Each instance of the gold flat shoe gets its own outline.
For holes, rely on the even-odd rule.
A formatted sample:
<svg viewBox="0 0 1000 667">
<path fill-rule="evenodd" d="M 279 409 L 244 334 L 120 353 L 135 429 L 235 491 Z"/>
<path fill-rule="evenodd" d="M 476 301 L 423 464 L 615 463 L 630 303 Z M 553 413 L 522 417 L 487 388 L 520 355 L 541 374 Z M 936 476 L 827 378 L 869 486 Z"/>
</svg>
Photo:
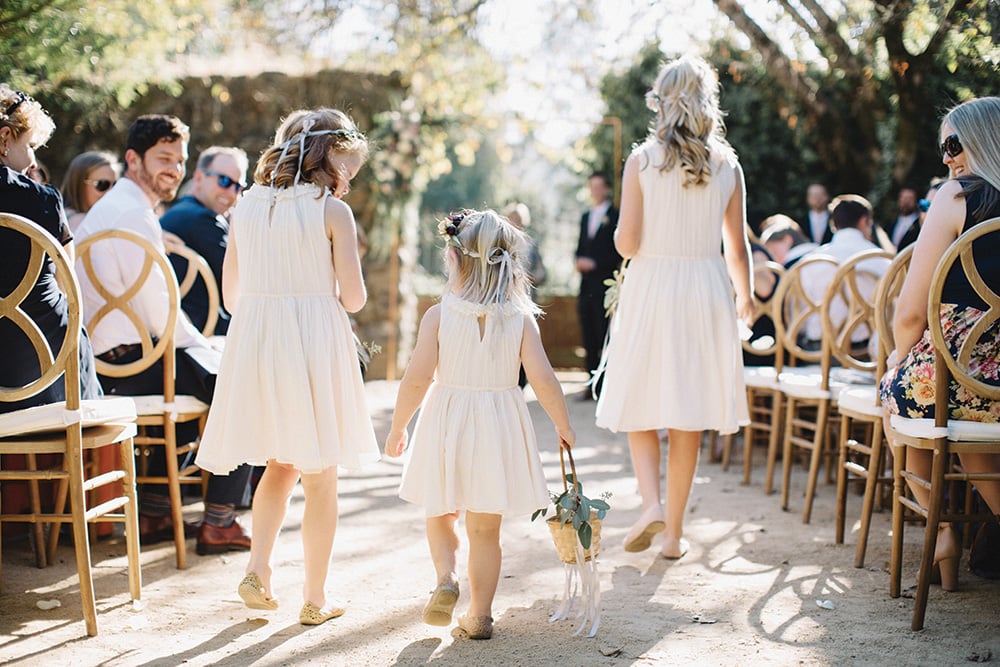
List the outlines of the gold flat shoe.
<svg viewBox="0 0 1000 667">
<path fill-rule="evenodd" d="M 255 609 L 268 610 L 274 610 L 278 608 L 278 600 L 267 595 L 267 591 L 263 586 L 259 577 L 255 572 L 250 572 L 243 578 L 238 587 L 238 593 L 248 607 Z"/>
<path fill-rule="evenodd" d="M 454 583 L 442 583 L 437 586 L 423 611 L 422 619 L 425 624 L 437 626 L 447 626 L 451 624 L 453 611 L 459 597 L 459 586 Z"/>
<path fill-rule="evenodd" d="M 307 601 L 302 608 L 299 619 L 300 624 L 313 626 L 322 624 L 327 621 L 341 616 L 345 613 L 345 609 L 338 604 L 321 608 Z"/>
<path fill-rule="evenodd" d="M 624 551 L 634 553 L 644 551 L 650 547 L 654 536 L 664 530 L 666 526 L 664 521 L 660 520 L 654 520 L 647 523 L 636 535 L 627 536 L 624 542 Z"/>
</svg>

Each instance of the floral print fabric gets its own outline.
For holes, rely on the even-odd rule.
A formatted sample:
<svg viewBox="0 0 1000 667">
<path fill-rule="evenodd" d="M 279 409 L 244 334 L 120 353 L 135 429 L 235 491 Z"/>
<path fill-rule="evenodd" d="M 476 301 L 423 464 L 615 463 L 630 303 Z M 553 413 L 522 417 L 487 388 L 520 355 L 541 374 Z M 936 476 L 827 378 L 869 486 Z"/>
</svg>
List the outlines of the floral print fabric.
<svg viewBox="0 0 1000 667">
<path fill-rule="evenodd" d="M 880 382 L 880 399 L 888 412 L 910 418 L 935 418 L 935 357 L 929 330 L 925 330 L 922 338 L 896 368 L 890 369 Z M 951 419 L 993 423 L 1000 423 L 1000 402 L 978 396 L 952 380 L 949 389 L 949 410 Z M 1000 386 L 1000 322 L 993 322 L 973 350 L 970 365 L 970 375 L 988 384 Z M 970 329 L 985 312 L 975 308 L 942 303 L 940 313 L 945 341 L 954 356 L 968 336 Z"/>
</svg>

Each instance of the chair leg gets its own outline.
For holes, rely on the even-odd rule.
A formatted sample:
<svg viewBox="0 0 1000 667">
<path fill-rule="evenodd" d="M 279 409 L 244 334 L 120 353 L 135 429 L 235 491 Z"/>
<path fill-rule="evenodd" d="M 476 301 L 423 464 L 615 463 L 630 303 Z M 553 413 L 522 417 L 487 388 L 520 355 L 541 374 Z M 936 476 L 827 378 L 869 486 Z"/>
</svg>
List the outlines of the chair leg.
<svg viewBox="0 0 1000 667">
<path fill-rule="evenodd" d="M 826 440 L 827 418 L 830 407 L 829 401 L 821 400 L 817 407 L 815 430 L 813 436 L 812 451 L 803 512 L 803 523 L 809 523 L 811 519 L 811 513 L 818 477 L 820 463 L 825 449 L 824 444 Z"/>
<path fill-rule="evenodd" d="M 863 568 L 864 564 L 876 491 L 883 473 L 883 436 L 881 420 L 875 420 L 872 425 L 871 437 L 872 437 L 871 453 L 869 457 L 858 539 L 855 558 L 855 568 Z"/>
<path fill-rule="evenodd" d="M 744 430 L 744 455 L 743 476 L 742 485 L 749 486 L 751 478 L 752 452 L 754 442 L 752 425 L 748 424 Z"/>
<path fill-rule="evenodd" d="M 847 462 L 847 448 L 850 419 L 847 415 L 842 414 L 838 446 L 837 484 L 836 499 L 835 540 L 835 544 L 844 544 L 846 514 L 846 504 L 848 473 L 846 466 Z"/>
<path fill-rule="evenodd" d="M 779 438 L 782 432 L 781 426 L 783 422 L 782 410 L 787 409 L 784 405 L 780 391 L 774 391 L 772 401 L 773 411 L 772 416 L 771 427 L 769 435 L 767 463 L 765 485 L 764 489 L 766 495 L 770 495 L 773 490 L 774 471 L 776 466 Z"/>
<path fill-rule="evenodd" d="M 127 438 L 120 443 L 120 450 L 121 464 L 125 474 L 122 484 L 124 495 L 129 499 L 124 508 L 126 548 L 127 548 L 129 589 L 131 600 L 141 600 L 141 576 L 139 530 L 138 525 L 138 510 L 135 479 L 134 446 L 132 438 Z"/>
<path fill-rule="evenodd" d="M 722 448 L 721 467 L 724 472 L 728 471 L 730 463 L 733 445 L 734 435 L 731 433 L 722 436 L 723 443 Z"/>
<path fill-rule="evenodd" d="M 83 481 L 82 450 L 78 440 L 70 445 L 67 460 L 67 467 L 69 471 L 70 498 L 74 543 L 82 608 L 88 636 L 96 636 L 98 632 L 95 597 L 92 575 L 92 567 L 86 517 L 86 500 Z"/>
<path fill-rule="evenodd" d="M 783 446 L 782 450 L 783 454 L 782 469 L 782 490 L 781 509 L 787 511 L 789 507 L 789 502 L 792 450 L 792 444 L 791 440 L 794 430 L 794 421 L 796 405 L 796 399 L 789 397 L 786 404 L 785 411 L 785 430 L 783 436 Z"/>
<path fill-rule="evenodd" d="M 59 515 L 64 513 L 69 490 L 69 484 L 68 479 L 63 479 L 58 481 L 55 497 L 55 501 L 53 513 Z M 59 521 L 56 521 L 51 524 L 48 546 L 47 556 L 50 562 L 55 560 L 61 529 L 63 524 Z M 67 468 L 68 462 L 64 456 L 63 467 L 65 471 Z"/>
<path fill-rule="evenodd" d="M 901 572 L 903 531 L 904 527 L 903 514 L 904 509 L 901 500 L 904 490 L 902 472 L 905 468 L 905 462 L 907 450 L 906 445 L 894 446 L 890 444 L 894 448 L 893 466 L 892 534 L 890 565 L 890 597 L 897 598 L 901 595 Z"/>
<path fill-rule="evenodd" d="M 44 525 L 36 520 L 33 524 L 32 530 L 34 538 L 36 565 L 39 569 L 47 567 L 46 548 L 46 543 L 44 537 Z M 31 510 L 36 518 L 41 514 L 41 499 L 38 479 L 33 479 L 29 481 L 29 495 Z M 26 466 L 29 471 L 38 471 L 36 454 L 26 454 Z"/>
<path fill-rule="evenodd" d="M 165 421 L 164 431 L 166 468 L 168 481 L 168 487 L 173 525 L 176 554 L 176 565 L 178 569 L 186 569 L 186 551 L 182 505 L 176 447 L 176 423 L 168 417 Z"/>
<path fill-rule="evenodd" d="M 939 439 L 935 443 L 932 462 L 930 498 L 917 587 L 914 602 L 914 608 L 911 629 L 917 631 L 923 629 L 938 529 L 943 501 L 943 493 L 944 477 L 949 460 L 946 441 Z"/>
</svg>

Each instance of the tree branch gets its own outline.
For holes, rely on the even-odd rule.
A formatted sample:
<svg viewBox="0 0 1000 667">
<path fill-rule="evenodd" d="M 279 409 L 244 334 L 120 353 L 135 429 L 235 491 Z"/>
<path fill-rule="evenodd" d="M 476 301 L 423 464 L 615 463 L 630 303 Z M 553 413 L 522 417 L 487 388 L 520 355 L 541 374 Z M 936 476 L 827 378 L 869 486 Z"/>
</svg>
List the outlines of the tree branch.
<svg viewBox="0 0 1000 667">
<path fill-rule="evenodd" d="M 823 38 L 834 55 L 833 61 L 836 66 L 847 71 L 852 78 L 861 78 L 863 74 L 863 68 L 856 55 L 840 34 L 837 24 L 816 0 L 800 0 L 815 20 Z"/>
<path fill-rule="evenodd" d="M 55 6 L 64 2 L 75 2 L 79 4 L 79 0 L 38 0 L 36 3 L 27 5 L 18 13 L 0 18 L 0 33 L 6 32 L 7 26 L 12 25 L 17 29 L 20 23 L 34 15 L 52 6 Z"/>
</svg>

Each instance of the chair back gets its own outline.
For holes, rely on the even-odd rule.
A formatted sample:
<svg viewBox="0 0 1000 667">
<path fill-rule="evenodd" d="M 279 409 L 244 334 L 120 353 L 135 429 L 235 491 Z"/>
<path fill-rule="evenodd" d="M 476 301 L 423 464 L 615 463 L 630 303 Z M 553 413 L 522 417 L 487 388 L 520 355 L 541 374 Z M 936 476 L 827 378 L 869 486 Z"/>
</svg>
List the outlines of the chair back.
<svg viewBox="0 0 1000 667">
<path fill-rule="evenodd" d="M 821 310 L 823 353 L 822 363 L 825 377 L 829 376 L 830 367 L 835 361 L 844 368 L 874 374 L 878 363 L 870 357 L 868 343 L 875 330 L 874 318 L 876 288 L 892 257 L 891 253 L 878 249 L 871 249 L 854 254 L 840 265 L 827 287 Z M 860 344 L 854 341 L 857 333 L 866 343 Z"/>
<path fill-rule="evenodd" d="M 879 379 L 886 370 L 886 359 L 895 347 L 892 324 L 896 302 L 898 298 L 913 255 L 914 246 L 910 245 L 897 254 L 876 287 L 874 315 L 877 341 L 876 352 L 876 375 Z"/>
<path fill-rule="evenodd" d="M 77 411 L 80 407 L 79 335 L 82 320 L 80 290 L 75 274 L 63 247 L 47 231 L 27 218 L 0 212 L 0 227 L 23 235 L 30 245 L 27 268 L 19 283 L 6 297 L 0 296 L 0 319 L 8 319 L 22 331 L 31 344 L 39 362 L 40 376 L 22 387 L 0 387 L 0 402 L 20 401 L 42 392 L 61 377 L 65 376 L 66 409 Z M 49 341 L 22 307 L 27 297 L 36 286 L 47 262 L 52 262 L 57 286 L 66 295 L 67 307 L 66 334 L 58 351 L 52 351 Z"/>
<path fill-rule="evenodd" d="M 773 304 L 776 297 L 777 287 L 781 282 L 785 269 L 780 263 L 768 261 L 762 264 L 754 266 L 755 284 L 760 276 L 773 276 L 775 283 L 775 288 L 768 300 L 762 300 L 754 293 L 753 298 L 753 304 L 754 308 L 751 321 L 746 324 L 752 330 L 759 320 L 765 317 L 773 317 Z M 742 348 L 749 354 L 760 357 L 776 355 L 778 348 L 777 337 L 762 336 L 758 338 L 749 338 L 742 341 Z"/>
<path fill-rule="evenodd" d="M 949 247 L 939 261 L 932 278 L 928 306 L 928 326 L 935 351 L 936 426 L 946 426 L 948 418 L 949 379 L 953 378 L 962 386 L 977 395 L 1000 402 L 1000 386 L 988 384 L 971 375 L 970 366 L 973 351 L 1000 316 L 1000 285 L 987 283 L 980 271 L 973 253 L 973 245 L 991 234 L 994 248 L 1000 246 L 1000 216 L 978 224 L 958 237 Z M 971 328 L 956 354 L 952 354 L 945 340 L 940 313 L 942 294 L 948 274 L 959 261 L 965 275 L 975 291 L 987 305 L 987 309 Z M 980 258 L 986 254 L 991 254 L 994 258 L 997 253 L 981 253 Z"/>
<path fill-rule="evenodd" d="M 809 278 L 814 274 L 834 275 L 839 265 L 838 259 L 827 255 L 812 255 L 799 260 L 792 268 L 785 272 L 772 299 L 772 315 L 775 325 L 777 342 L 780 353 L 776 355 L 775 367 L 780 371 L 786 359 L 793 366 L 808 364 L 819 364 L 822 356 L 822 349 L 809 350 L 802 347 L 801 342 L 806 335 L 807 324 L 811 321 L 819 322 L 823 300 L 823 291 L 817 295 L 807 287 L 803 280 L 804 275 Z"/>
<path fill-rule="evenodd" d="M 115 229 L 103 231 L 86 238 L 77 245 L 78 264 L 103 302 L 88 318 L 86 325 L 91 331 L 95 331 L 100 322 L 114 313 L 119 313 L 133 326 L 140 340 L 142 355 L 140 359 L 124 364 L 113 364 L 97 358 L 96 367 L 99 374 L 111 377 L 129 377 L 144 371 L 162 357 L 164 372 L 164 400 L 174 401 L 175 354 L 174 345 L 175 330 L 180 308 L 180 293 L 175 274 L 166 256 L 140 234 L 127 230 Z M 146 326 L 130 301 L 144 286 L 147 280 L 156 280 L 164 283 L 169 305 L 167 320 L 158 339 Z M 94 265 L 95 256 L 102 254 L 123 254 L 122 247 L 109 244 L 113 239 L 130 245 L 129 254 L 139 252 L 142 256 L 142 263 L 135 275 L 122 275 L 124 288 L 121 293 L 116 294 L 102 281 Z"/>
<path fill-rule="evenodd" d="M 200 277 L 206 289 L 208 300 L 205 323 L 202 329 L 202 334 L 207 337 L 215 335 L 215 328 L 219 318 L 220 300 L 220 289 L 211 268 L 205 259 L 189 246 L 168 247 L 169 254 L 184 258 L 186 266 L 183 277 L 178 276 L 180 299 L 184 299 Z M 179 268 L 176 263 L 172 262 L 172 267 Z"/>
</svg>

